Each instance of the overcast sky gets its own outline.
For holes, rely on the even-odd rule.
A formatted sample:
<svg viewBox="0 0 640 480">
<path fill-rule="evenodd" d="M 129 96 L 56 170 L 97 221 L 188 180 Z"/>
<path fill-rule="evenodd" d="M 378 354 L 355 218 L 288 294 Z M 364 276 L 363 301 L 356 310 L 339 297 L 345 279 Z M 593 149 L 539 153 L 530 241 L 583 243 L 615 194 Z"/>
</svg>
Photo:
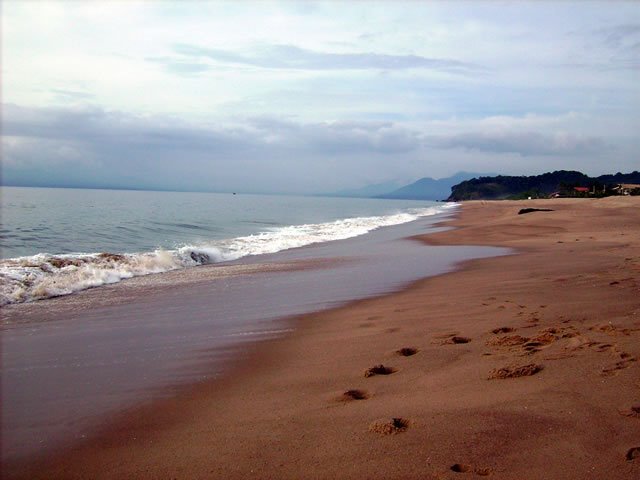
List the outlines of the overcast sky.
<svg viewBox="0 0 640 480">
<path fill-rule="evenodd" d="M 592 175 L 640 168 L 640 2 L 394 2 L 374 1 L 332 2 L 222 2 L 46 1 L 5 0 L 2 5 L 2 171 L 4 184 L 90 186 L 253 192 L 316 193 L 351 188 L 393 180 L 408 182 L 426 176 L 439 178 L 461 171 L 534 174 L 557 169 L 576 169 Z"/>
</svg>

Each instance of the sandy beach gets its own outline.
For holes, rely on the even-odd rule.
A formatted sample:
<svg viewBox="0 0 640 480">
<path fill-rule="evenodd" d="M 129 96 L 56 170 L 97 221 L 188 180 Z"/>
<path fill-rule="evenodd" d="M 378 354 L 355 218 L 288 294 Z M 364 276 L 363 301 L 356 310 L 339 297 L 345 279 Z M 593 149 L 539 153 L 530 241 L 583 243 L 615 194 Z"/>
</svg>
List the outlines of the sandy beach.
<svg viewBox="0 0 640 480">
<path fill-rule="evenodd" d="M 99 436 L 42 462 L 5 466 L 5 478 L 152 479 L 239 478 L 440 479 L 488 476 L 499 479 L 640 479 L 640 197 L 612 197 L 604 199 L 570 199 L 465 203 L 448 230 L 420 238 L 430 245 L 486 245 L 512 248 L 514 255 L 468 261 L 457 271 L 419 281 L 404 291 L 297 318 L 292 335 L 261 343 L 224 378 L 192 386 L 175 397 L 126 412 L 111 422 Z M 517 215 L 525 206 L 550 210 Z"/>
</svg>

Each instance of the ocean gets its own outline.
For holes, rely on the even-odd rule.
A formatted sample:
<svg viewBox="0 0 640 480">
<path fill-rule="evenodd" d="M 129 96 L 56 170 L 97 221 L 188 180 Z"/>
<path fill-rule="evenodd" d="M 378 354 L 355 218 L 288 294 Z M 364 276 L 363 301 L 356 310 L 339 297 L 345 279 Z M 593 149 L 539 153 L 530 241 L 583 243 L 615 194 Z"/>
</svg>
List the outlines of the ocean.
<svg viewBox="0 0 640 480">
<path fill-rule="evenodd" d="M 204 193 L 2 187 L 2 213 L 0 277 L 0 305 L 30 301 L 67 294 L 137 276 L 227 261 L 361 235 L 380 227 L 404 223 L 451 209 L 452 205 L 433 202 L 343 198 Z"/>
</svg>

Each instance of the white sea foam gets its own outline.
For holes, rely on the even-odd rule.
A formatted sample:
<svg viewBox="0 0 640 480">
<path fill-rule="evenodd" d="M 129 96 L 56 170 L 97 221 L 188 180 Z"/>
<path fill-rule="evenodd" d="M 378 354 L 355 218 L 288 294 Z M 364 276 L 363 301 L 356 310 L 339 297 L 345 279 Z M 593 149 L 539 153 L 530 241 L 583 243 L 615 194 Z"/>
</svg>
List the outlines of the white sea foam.
<svg viewBox="0 0 640 480">
<path fill-rule="evenodd" d="M 413 209 L 392 215 L 349 218 L 326 223 L 289 226 L 275 228 L 252 235 L 196 245 L 186 245 L 175 250 L 157 250 L 153 252 L 122 254 L 75 254 L 55 255 L 44 253 L 32 256 L 0 260 L 0 305 L 30 301 L 68 294 L 89 288 L 118 282 L 124 279 L 199 265 L 216 263 L 233 260 L 246 256 L 271 253 L 312 244 L 355 237 L 381 227 L 402 224 L 419 218 L 444 212 L 456 204 L 448 204 L 435 207 Z"/>
</svg>

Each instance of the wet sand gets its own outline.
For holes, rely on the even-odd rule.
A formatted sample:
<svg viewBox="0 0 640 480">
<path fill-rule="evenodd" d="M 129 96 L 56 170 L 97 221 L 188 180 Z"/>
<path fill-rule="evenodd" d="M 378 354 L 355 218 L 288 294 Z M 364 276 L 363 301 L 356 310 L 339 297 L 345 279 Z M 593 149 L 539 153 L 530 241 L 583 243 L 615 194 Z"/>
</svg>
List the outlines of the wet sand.
<svg viewBox="0 0 640 480">
<path fill-rule="evenodd" d="M 511 202 L 469 202 L 451 224 L 457 229 L 421 237 L 430 245 L 493 245 L 516 249 L 519 254 L 466 262 L 461 270 L 422 280 L 399 293 L 351 303 L 345 307 L 298 317 L 292 334 L 258 344 L 249 358 L 239 362 L 224 378 L 194 385 L 179 395 L 121 414 L 98 436 L 46 461 L 10 466 L 5 475 L 21 478 L 457 478 L 462 475 L 520 479 L 608 478 L 631 479 L 640 478 L 640 200 L 636 198 L 611 198 L 600 200 L 562 200 Z M 516 215 L 522 207 L 550 208 L 554 211 Z"/>
</svg>

